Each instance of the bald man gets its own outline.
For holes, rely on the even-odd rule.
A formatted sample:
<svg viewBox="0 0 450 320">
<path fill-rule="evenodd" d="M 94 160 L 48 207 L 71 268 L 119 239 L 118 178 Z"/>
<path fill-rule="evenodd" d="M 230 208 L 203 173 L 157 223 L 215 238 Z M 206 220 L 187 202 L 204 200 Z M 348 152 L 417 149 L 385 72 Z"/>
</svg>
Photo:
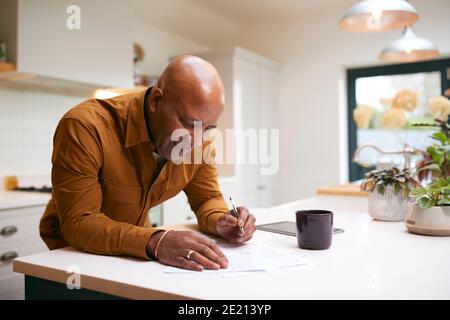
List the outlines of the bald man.
<svg viewBox="0 0 450 320">
<path fill-rule="evenodd" d="M 217 245 L 199 233 L 152 228 L 148 213 L 149 209 L 184 191 L 197 218 L 200 231 L 219 237 L 233 243 L 240 243 L 250 240 L 256 228 L 254 216 L 244 207 L 238 207 L 240 218 L 235 218 L 228 209 L 219 189 L 215 164 L 204 162 L 174 161 L 173 156 L 178 152 L 173 152 L 180 140 L 172 141 L 172 133 L 182 130 L 189 139 L 189 148 L 183 151 L 182 159 L 190 159 L 195 150 L 203 149 L 208 143 L 193 146 L 195 128 L 200 126 L 202 134 L 214 128 L 224 108 L 224 88 L 216 69 L 209 63 L 195 56 L 182 56 L 171 62 L 160 77 L 156 86 L 141 92 L 104 100 L 94 99 L 88 100 L 68 111 L 59 122 L 54 137 L 54 148 L 52 156 L 52 197 L 40 222 L 40 235 L 50 250 L 70 245 L 84 251 L 98 254 L 131 256 L 147 259 L 155 259 L 164 264 L 194 270 L 227 268 L 228 261 Z M 178 212 L 167 212 L 169 216 Z"/>
</svg>

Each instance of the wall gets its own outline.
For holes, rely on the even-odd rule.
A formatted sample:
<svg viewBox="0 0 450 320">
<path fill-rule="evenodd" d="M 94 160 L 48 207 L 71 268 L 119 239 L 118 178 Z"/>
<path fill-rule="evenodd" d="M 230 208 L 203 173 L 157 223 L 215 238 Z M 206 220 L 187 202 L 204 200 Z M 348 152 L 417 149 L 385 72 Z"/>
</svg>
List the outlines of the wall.
<svg viewBox="0 0 450 320">
<path fill-rule="evenodd" d="M 347 163 L 346 110 L 344 76 L 345 66 L 379 64 L 377 57 L 383 47 L 400 36 L 401 32 L 397 31 L 379 34 L 351 34 L 338 29 L 337 24 L 346 7 L 342 9 L 294 20 L 276 21 L 269 21 L 244 27 L 236 43 L 247 48 L 268 56 L 282 63 L 280 118 L 280 168 L 279 183 L 281 187 L 276 196 L 279 202 L 289 201 L 312 195 L 318 187 L 332 185 L 345 180 Z M 450 10 L 450 0 L 436 0 L 431 3 L 425 0 L 412 1 L 421 16 L 414 28 L 417 34 L 428 38 L 436 43 L 443 54 L 450 53 L 450 20 L 447 15 Z"/>
<path fill-rule="evenodd" d="M 154 75 L 158 75 L 162 72 L 169 61 L 170 57 L 189 52 L 200 52 L 211 49 L 210 47 L 175 34 L 157 28 L 138 21 L 135 21 L 133 27 L 133 34 L 134 40 L 142 46 L 145 52 L 145 60 L 141 63 L 139 65 L 140 70 L 145 74 Z"/>
<path fill-rule="evenodd" d="M 87 98 L 82 96 L 75 96 L 60 90 L 56 91 L 39 87 L 33 87 L 19 83 L 0 82 L 0 176 L 7 175 L 49 174 L 51 170 L 51 158 L 53 133 L 60 118 L 68 109 Z M 134 40 L 142 45 L 147 54 L 144 63 L 140 66 L 142 71 L 147 74 L 158 75 L 165 67 L 171 56 L 187 52 L 203 51 L 209 49 L 209 47 L 159 29 L 136 22 L 133 27 Z"/>
<path fill-rule="evenodd" d="M 1 83 L 0 88 L 0 176 L 9 175 L 48 174 L 51 170 L 51 158 L 53 133 L 60 118 L 68 109 L 82 101 L 85 97 L 67 95 L 63 93 L 57 93 L 40 88 L 35 88 L 14 83 Z"/>
</svg>

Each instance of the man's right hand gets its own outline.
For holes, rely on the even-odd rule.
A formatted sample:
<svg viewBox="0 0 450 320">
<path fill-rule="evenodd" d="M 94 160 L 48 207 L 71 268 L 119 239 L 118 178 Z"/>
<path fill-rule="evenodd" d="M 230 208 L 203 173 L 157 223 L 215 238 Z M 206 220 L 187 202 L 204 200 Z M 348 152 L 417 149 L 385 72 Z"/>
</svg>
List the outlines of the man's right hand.
<svg viewBox="0 0 450 320">
<path fill-rule="evenodd" d="M 187 231 L 171 231 L 163 238 L 158 249 L 158 261 L 164 264 L 186 269 L 197 271 L 201 271 L 205 269 L 215 270 L 228 268 L 228 260 L 217 245 L 202 235 Z M 151 236 L 146 249 L 154 256 L 157 243 L 164 232 L 159 232 Z M 193 251 L 188 259 L 188 255 L 191 250 Z"/>
</svg>

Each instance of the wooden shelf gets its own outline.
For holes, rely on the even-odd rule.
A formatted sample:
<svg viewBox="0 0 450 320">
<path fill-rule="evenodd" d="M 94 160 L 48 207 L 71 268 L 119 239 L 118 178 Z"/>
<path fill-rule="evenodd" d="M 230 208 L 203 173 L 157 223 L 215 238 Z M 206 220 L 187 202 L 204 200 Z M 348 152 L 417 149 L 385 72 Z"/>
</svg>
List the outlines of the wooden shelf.
<svg viewBox="0 0 450 320">
<path fill-rule="evenodd" d="M 361 191 L 360 188 L 359 184 L 355 184 L 349 183 L 348 184 L 344 184 L 336 186 L 319 188 L 317 191 L 317 194 L 322 195 L 329 195 L 350 196 L 368 196 L 367 192 Z"/>
<path fill-rule="evenodd" d="M 13 63 L 4 62 L 0 61 L 0 72 L 12 72 L 16 71 L 16 65 Z"/>
<path fill-rule="evenodd" d="M 8 86 L 14 88 L 25 88 L 28 90 L 33 90 L 42 91 L 80 96 L 84 96 L 88 98 L 94 97 L 105 98 L 140 91 L 148 88 L 143 86 L 138 86 L 129 89 L 125 88 L 106 88 L 102 85 L 86 83 L 55 78 L 16 71 L 16 65 L 12 63 L 0 62 L 0 82 L 4 86 Z"/>
</svg>

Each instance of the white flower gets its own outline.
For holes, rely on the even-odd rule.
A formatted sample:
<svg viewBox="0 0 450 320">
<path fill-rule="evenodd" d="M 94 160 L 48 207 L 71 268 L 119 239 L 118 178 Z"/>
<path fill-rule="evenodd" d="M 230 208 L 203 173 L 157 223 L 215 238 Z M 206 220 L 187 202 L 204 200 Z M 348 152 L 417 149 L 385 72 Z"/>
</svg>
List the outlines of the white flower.
<svg viewBox="0 0 450 320">
<path fill-rule="evenodd" d="M 405 115 L 403 110 L 399 109 L 395 109 L 394 108 L 386 110 L 383 114 L 383 124 L 385 128 L 392 129 L 398 129 L 402 128 L 406 125 L 407 121 L 407 119 Z"/>
<path fill-rule="evenodd" d="M 407 111 L 414 111 L 417 105 L 417 96 L 415 92 L 408 90 L 402 90 L 397 93 L 392 100 L 392 107 L 397 109 L 401 109 Z"/>
<path fill-rule="evenodd" d="M 353 113 L 353 117 L 356 124 L 358 128 L 368 128 L 371 120 L 374 113 L 374 109 L 368 106 L 364 105 L 361 105 L 354 109 Z"/>
<path fill-rule="evenodd" d="M 428 102 L 430 114 L 435 118 L 437 118 L 443 121 L 447 121 L 447 119 L 450 114 L 450 100 L 443 96 L 439 96 L 435 97 L 431 97 Z"/>
</svg>

